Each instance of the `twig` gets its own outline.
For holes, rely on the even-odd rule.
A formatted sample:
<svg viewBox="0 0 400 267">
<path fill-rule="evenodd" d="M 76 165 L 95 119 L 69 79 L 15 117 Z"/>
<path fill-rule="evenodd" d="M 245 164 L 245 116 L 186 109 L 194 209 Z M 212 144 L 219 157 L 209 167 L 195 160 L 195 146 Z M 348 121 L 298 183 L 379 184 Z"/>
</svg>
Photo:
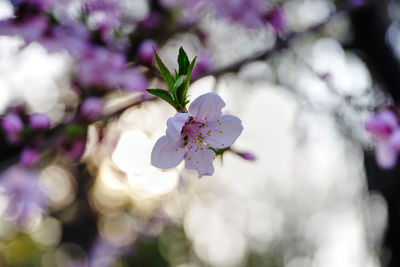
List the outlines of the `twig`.
<svg viewBox="0 0 400 267">
<path fill-rule="evenodd" d="M 145 95 L 138 100 L 132 103 L 125 105 L 117 110 L 110 113 L 104 115 L 100 117 L 95 120 L 91 121 L 91 123 L 95 123 L 101 121 L 107 121 L 120 115 L 126 110 L 133 107 L 138 106 L 146 102 L 157 100 L 156 97 Z M 54 147 L 60 139 L 63 134 L 64 136 L 68 123 L 58 125 L 50 130 L 47 137 L 41 145 L 41 150 L 49 147 Z M 15 164 L 19 162 L 20 157 L 20 153 L 15 153 L 17 154 L 10 155 L 10 157 L 0 162 L 0 172 Z"/>
</svg>

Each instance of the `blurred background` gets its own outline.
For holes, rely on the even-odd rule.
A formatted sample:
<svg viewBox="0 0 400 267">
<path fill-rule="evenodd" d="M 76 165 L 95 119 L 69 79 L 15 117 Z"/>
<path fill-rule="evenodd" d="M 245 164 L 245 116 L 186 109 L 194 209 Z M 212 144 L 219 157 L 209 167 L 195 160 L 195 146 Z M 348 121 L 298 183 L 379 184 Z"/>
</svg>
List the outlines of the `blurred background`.
<svg viewBox="0 0 400 267">
<path fill-rule="evenodd" d="M 400 102 L 400 2 L 377 0 L 131 0 L 0 0 L 0 109 L 2 124 L 0 151 L 0 266 L 88 267 L 117 266 L 172 266 L 358 267 L 400 266 L 400 167 L 384 170 L 377 165 L 374 154 L 374 141 L 364 129 L 364 121 L 379 108 Z M 226 102 L 225 114 L 233 114 L 242 120 L 244 131 L 233 146 L 214 162 L 215 174 L 199 179 L 195 171 L 185 169 L 183 162 L 176 168 L 164 171 L 150 165 L 150 154 L 155 141 L 165 133 L 167 119 L 176 113 L 170 105 L 145 93 L 145 88 L 167 88 L 153 62 L 153 47 L 157 48 L 160 56 L 170 69 L 177 68 L 176 58 L 180 46 L 186 50 L 190 59 L 198 56 L 189 93 L 191 101 L 201 94 L 216 91 Z M 40 113 L 41 119 L 31 118 Z"/>
</svg>

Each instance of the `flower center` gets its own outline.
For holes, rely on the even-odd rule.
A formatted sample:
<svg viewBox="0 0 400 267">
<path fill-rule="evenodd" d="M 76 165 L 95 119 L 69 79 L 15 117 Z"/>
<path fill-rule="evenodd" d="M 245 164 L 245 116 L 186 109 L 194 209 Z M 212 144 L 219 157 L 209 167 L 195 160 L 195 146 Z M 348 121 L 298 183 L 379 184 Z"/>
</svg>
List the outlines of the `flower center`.
<svg viewBox="0 0 400 267">
<path fill-rule="evenodd" d="M 205 132 L 203 131 L 209 127 L 205 121 L 197 121 L 192 117 L 190 117 L 183 127 L 181 133 L 181 140 L 183 144 L 183 146 L 187 148 L 187 150 L 194 150 L 192 151 L 196 152 L 199 150 L 203 150 L 205 148 L 203 147 L 208 147 L 208 145 L 204 143 L 204 136 Z"/>
</svg>

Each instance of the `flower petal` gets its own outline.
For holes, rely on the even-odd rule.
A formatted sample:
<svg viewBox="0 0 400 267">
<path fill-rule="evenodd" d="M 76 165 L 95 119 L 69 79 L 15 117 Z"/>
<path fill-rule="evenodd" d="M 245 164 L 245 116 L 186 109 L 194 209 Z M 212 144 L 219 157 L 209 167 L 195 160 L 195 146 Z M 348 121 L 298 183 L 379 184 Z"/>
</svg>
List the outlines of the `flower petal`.
<svg viewBox="0 0 400 267">
<path fill-rule="evenodd" d="M 170 138 L 169 136 L 165 135 L 160 138 L 155 144 L 152 151 L 151 158 L 152 165 L 159 168 L 163 169 L 167 169 L 175 167 L 181 162 L 183 158 L 186 151 L 185 148 L 180 145 L 180 142 Z"/>
<path fill-rule="evenodd" d="M 365 129 L 375 135 L 379 137 L 384 139 L 388 137 L 392 132 L 392 131 L 398 127 L 398 120 L 394 112 L 390 110 L 384 109 L 375 114 L 368 119 L 365 123 Z"/>
<path fill-rule="evenodd" d="M 221 110 L 225 105 L 225 103 L 218 94 L 214 92 L 210 92 L 202 95 L 197 98 L 190 104 L 189 109 L 189 113 L 198 121 L 202 121 L 206 118 L 211 121 L 217 118 L 222 114 Z"/>
<path fill-rule="evenodd" d="M 209 149 L 205 148 L 202 150 L 197 150 L 196 152 L 193 150 L 189 150 L 185 156 L 185 168 L 197 170 L 200 179 L 203 175 L 212 175 L 214 171 L 213 165 L 212 163 L 213 159 L 215 156 L 215 152 Z"/>
<path fill-rule="evenodd" d="M 375 153 L 376 157 L 376 160 L 378 164 L 381 168 L 388 169 L 392 168 L 396 165 L 397 159 L 397 152 L 386 142 L 382 142 L 377 145 Z"/>
<path fill-rule="evenodd" d="M 397 152 L 399 152 L 400 150 L 400 129 L 398 128 L 393 131 L 393 132 L 387 140 L 387 142 L 388 146 Z"/>
<path fill-rule="evenodd" d="M 185 123 L 189 118 L 189 114 L 187 113 L 176 113 L 174 117 L 169 118 L 167 121 L 167 128 L 166 133 L 171 139 L 175 140 L 179 140 L 181 136 L 181 132 L 183 127 Z"/>
<path fill-rule="evenodd" d="M 225 148 L 231 146 L 240 135 L 243 129 L 240 119 L 235 116 L 230 115 L 221 116 L 217 121 L 213 122 L 208 122 L 208 128 L 204 128 L 204 132 L 203 134 L 205 142 L 212 147 L 218 149 Z"/>
</svg>

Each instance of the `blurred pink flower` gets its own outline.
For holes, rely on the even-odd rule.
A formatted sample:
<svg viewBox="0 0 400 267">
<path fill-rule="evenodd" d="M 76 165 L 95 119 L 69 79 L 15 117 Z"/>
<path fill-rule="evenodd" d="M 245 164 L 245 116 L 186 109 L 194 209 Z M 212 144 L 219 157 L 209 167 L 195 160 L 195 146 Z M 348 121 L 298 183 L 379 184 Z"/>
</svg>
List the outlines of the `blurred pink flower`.
<svg viewBox="0 0 400 267">
<path fill-rule="evenodd" d="M 151 64 L 152 63 L 154 59 L 153 48 L 156 49 L 157 49 L 157 45 L 154 40 L 149 39 L 144 41 L 139 45 L 138 52 L 139 59 L 143 62 L 147 64 Z"/>
<path fill-rule="evenodd" d="M 49 53 L 58 52 L 64 50 L 68 51 L 71 55 L 77 55 L 82 53 L 89 48 L 89 30 L 82 24 L 67 18 L 63 18 L 63 24 L 58 25 L 54 25 L 49 21 L 48 16 L 44 14 L 37 14 L 34 16 L 30 15 L 8 19 L 4 21 L 0 21 L 0 33 L 4 35 L 11 35 L 9 36 L 17 35 L 23 38 L 26 43 L 37 42 L 44 46 Z"/>
<path fill-rule="evenodd" d="M 38 180 L 38 174 L 34 171 L 18 166 L 12 166 L 0 175 L 0 186 L 3 188 L 8 199 L 7 208 L 6 210 L 8 215 L 13 218 L 18 226 L 22 226 L 32 219 L 34 215 L 45 212 L 48 200 L 46 195 L 40 186 Z"/>
<path fill-rule="evenodd" d="M 206 175 L 212 175 L 214 170 L 212 162 L 216 154 L 211 148 L 218 149 L 226 148 L 232 145 L 239 136 L 243 129 L 240 119 L 234 116 L 228 115 L 222 116 L 221 109 L 225 106 L 224 102 L 216 93 L 212 92 L 202 95 L 194 100 L 189 107 L 189 113 L 178 113 L 167 121 L 167 126 L 166 135 L 161 137 L 154 146 L 151 157 L 152 164 L 157 167 L 163 169 L 171 168 L 176 166 L 185 158 L 185 168 L 197 170 L 199 177 Z"/>
<path fill-rule="evenodd" d="M 194 20 L 199 13 L 199 11 L 210 9 L 214 10 L 216 15 L 221 18 L 227 19 L 231 21 L 239 23 L 246 27 L 253 28 L 265 25 L 266 21 L 265 17 L 266 13 L 266 0 L 191 0 L 161 0 L 162 5 L 168 8 L 181 8 L 183 11 L 182 16 L 188 19 Z"/>
<path fill-rule="evenodd" d="M 96 118 L 102 114 L 103 104 L 102 100 L 100 98 L 96 97 L 90 97 L 86 99 L 85 99 L 81 106 L 81 114 L 87 119 L 92 120 Z"/>
<path fill-rule="evenodd" d="M 192 77 L 195 80 L 199 78 L 202 75 L 210 71 L 211 67 L 211 59 L 212 57 L 210 52 L 208 51 L 204 51 L 200 53 L 197 59 L 196 64 L 193 70 Z"/>
<path fill-rule="evenodd" d="M 0 33 L 3 35 L 11 35 L 9 36 L 17 35 L 21 37 L 28 43 L 40 40 L 44 34 L 44 33 L 48 27 L 48 19 L 42 15 L 33 17 L 25 18 L 21 21 L 17 21 L 13 19 L 2 21 L 0 23 Z"/>
<path fill-rule="evenodd" d="M 383 109 L 369 118 L 365 123 L 365 129 L 369 132 L 375 137 L 377 141 L 376 150 L 376 159 L 379 166 L 386 169 L 394 167 L 397 161 L 398 154 L 400 151 L 400 129 L 398 119 L 394 112 L 387 109 Z"/>
<path fill-rule="evenodd" d="M 32 129 L 39 130 L 44 130 L 49 129 L 51 124 L 50 119 L 46 114 L 40 113 L 33 113 L 35 114 L 31 114 L 29 118 L 29 124 Z"/>
<path fill-rule="evenodd" d="M 21 153 L 20 160 L 21 164 L 27 167 L 30 167 L 36 164 L 40 156 L 40 152 L 35 148 L 31 147 L 25 147 Z"/>
<path fill-rule="evenodd" d="M 83 154 L 85 150 L 86 143 L 84 139 L 79 139 L 67 140 L 67 139 L 60 143 L 60 150 L 61 154 L 67 158 L 72 161 L 78 161 Z"/>
<path fill-rule="evenodd" d="M 254 154 L 246 152 L 237 152 L 237 156 L 238 155 L 244 159 L 250 161 L 254 161 L 256 160 L 256 156 Z"/>
<path fill-rule="evenodd" d="M 103 86 L 112 89 L 116 89 L 120 88 L 129 91 L 144 91 L 147 87 L 147 80 L 137 69 L 127 68 L 125 56 L 122 54 L 113 52 L 101 47 L 93 47 L 88 53 L 81 58 L 79 66 L 80 68 L 78 73 L 80 82 L 85 86 Z"/>
<path fill-rule="evenodd" d="M 161 22 L 162 22 L 162 18 L 159 12 L 155 11 L 151 11 L 146 18 L 145 18 L 139 23 L 141 27 L 149 29 L 153 29 L 159 26 L 160 26 Z"/>
<path fill-rule="evenodd" d="M 285 22 L 285 15 L 283 9 L 279 8 L 274 8 L 268 13 L 267 18 L 268 21 L 270 25 L 271 25 L 275 32 L 277 34 L 281 33 L 284 29 L 286 25 Z"/>
<path fill-rule="evenodd" d="M 104 33 L 109 31 L 115 28 L 119 23 L 120 18 L 121 14 L 121 9 L 118 1 L 112 0 L 89 0 L 84 2 L 85 8 L 86 13 L 88 17 L 93 16 L 100 17 L 103 19 L 98 20 L 95 26 L 99 30 Z"/>
<path fill-rule="evenodd" d="M 265 24 L 265 0 L 220 0 L 218 1 L 210 0 L 211 4 L 213 4 L 217 14 L 219 17 L 226 18 L 232 21 L 237 22 L 247 27 L 252 28 L 261 26 Z"/>
<path fill-rule="evenodd" d="M 5 115 L 2 120 L 2 124 L 1 124 L 4 131 L 8 134 L 17 134 L 23 129 L 24 125 L 21 119 L 17 114 L 13 113 L 8 113 L 10 114 Z"/>
</svg>

